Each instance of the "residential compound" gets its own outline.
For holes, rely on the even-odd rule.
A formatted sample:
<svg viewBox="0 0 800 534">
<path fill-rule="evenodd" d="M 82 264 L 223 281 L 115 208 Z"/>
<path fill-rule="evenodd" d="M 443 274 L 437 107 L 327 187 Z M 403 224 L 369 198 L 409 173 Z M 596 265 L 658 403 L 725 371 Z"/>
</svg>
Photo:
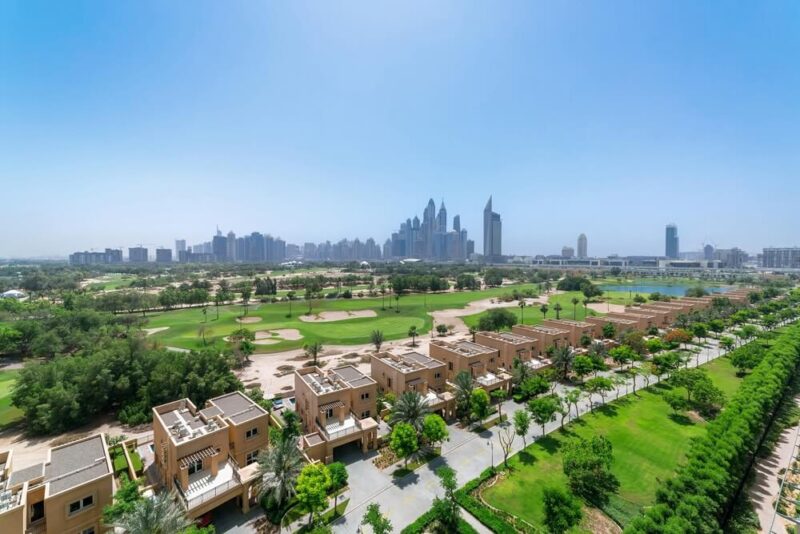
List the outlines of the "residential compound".
<svg viewBox="0 0 800 534">
<path fill-rule="evenodd" d="M 0 534 L 93 534 L 107 531 L 102 524 L 102 509 L 112 503 L 114 488 L 113 470 L 104 434 L 98 434 L 50 449 L 44 462 L 18 470 L 13 470 L 13 451 L 0 452 Z"/>
<path fill-rule="evenodd" d="M 268 446 L 269 414 L 244 394 L 238 391 L 210 399 L 203 409 L 199 409 L 188 399 L 182 399 L 153 408 L 154 456 L 160 482 L 165 489 L 176 492 L 189 517 L 195 518 L 232 499 L 236 499 L 243 512 L 247 512 L 254 498 L 252 486 L 256 472 L 255 464 L 258 453 Z"/>
<path fill-rule="evenodd" d="M 510 386 L 510 375 L 501 368 L 500 355 L 498 350 L 465 340 L 451 342 L 440 340 L 434 340 L 430 342 L 429 351 L 431 357 L 446 364 L 448 380 L 453 381 L 460 372 L 468 372 L 477 385 L 489 391 L 502 388 L 508 390 Z"/>
<path fill-rule="evenodd" d="M 358 443 L 363 452 L 376 447 L 378 426 L 377 393 L 377 382 L 352 366 L 342 366 L 325 372 L 316 366 L 295 371 L 295 408 L 302 422 L 305 433 L 301 439 L 301 447 L 309 458 L 327 463 L 332 461 L 334 448 L 343 445 Z"/>
</svg>

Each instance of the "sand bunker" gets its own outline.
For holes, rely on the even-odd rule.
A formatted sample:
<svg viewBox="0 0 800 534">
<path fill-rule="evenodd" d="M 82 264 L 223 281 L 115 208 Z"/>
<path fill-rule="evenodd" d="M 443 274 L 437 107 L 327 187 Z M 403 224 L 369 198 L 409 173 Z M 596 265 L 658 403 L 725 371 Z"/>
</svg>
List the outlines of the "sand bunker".
<svg viewBox="0 0 800 534">
<path fill-rule="evenodd" d="M 298 340 L 303 338 L 302 334 L 296 329 L 277 329 L 271 330 L 256 331 L 255 336 L 256 340 L 263 340 L 278 337 L 287 340 Z"/>
<path fill-rule="evenodd" d="M 168 325 L 167 327 L 148 328 L 143 330 L 146 334 L 146 336 L 150 336 L 162 331 L 169 329 Z"/>
<path fill-rule="evenodd" d="M 299 320 L 306 322 L 328 322 L 345 320 L 357 318 L 372 317 L 378 316 L 374 310 L 358 310 L 356 311 L 327 311 L 312 315 L 303 315 L 299 316 Z"/>
<path fill-rule="evenodd" d="M 262 317 L 254 317 L 250 316 L 252 317 L 238 317 L 237 316 L 236 321 L 243 324 L 249 324 L 256 323 L 262 321 Z"/>
<path fill-rule="evenodd" d="M 276 344 L 281 342 L 282 340 L 272 338 L 274 339 L 257 339 L 253 341 L 254 344 L 259 345 L 271 345 Z"/>
</svg>

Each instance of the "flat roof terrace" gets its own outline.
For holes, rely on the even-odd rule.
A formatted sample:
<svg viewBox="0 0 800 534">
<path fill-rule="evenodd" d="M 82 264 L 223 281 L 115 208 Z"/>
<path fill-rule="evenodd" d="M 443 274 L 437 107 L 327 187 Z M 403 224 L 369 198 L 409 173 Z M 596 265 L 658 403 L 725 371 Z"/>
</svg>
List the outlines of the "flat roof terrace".
<svg viewBox="0 0 800 534">
<path fill-rule="evenodd" d="M 337 368 L 331 370 L 331 373 L 336 375 L 343 381 L 352 387 L 360 387 L 377 383 L 370 377 L 369 377 L 352 366 L 348 365 Z"/>
<path fill-rule="evenodd" d="M 593 324 L 585 321 L 572 320 L 566 319 L 546 319 L 549 321 L 554 322 L 565 325 L 574 326 L 582 328 L 593 327 Z"/>
<path fill-rule="evenodd" d="M 468 341 L 461 340 L 453 343 L 449 343 L 445 346 L 453 351 L 466 356 L 476 356 L 478 355 L 494 353 L 496 349 L 494 349 Z"/>
<path fill-rule="evenodd" d="M 541 325 L 519 325 L 518 328 L 525 329 L 534 332 L 543 333 L 541 334 L 560 335 L 569 334 L 571 333 L 567 330 L 559 328 Z"/>
<path fill-rule="evenodd" d="M 45 468 L 45 481 L 48 485 L 48 495 L 51 496 L 81 485 L 85 483 L 111 473 L 108 456 L 105 445 L 103 436 L 99 434 L 94 436 L 70 443 L 50 450 L 49 460 Z"/>
<path fill-rule="evenodd" d="M 537 341 L 538 339 L 509 332 L 502 332 L 482 331 L 478 334 L 497 340 L 516 345 L 522 344 L 526 344 Z"/>
<path fill-rule="evenodd" d="M 155 408 L 156 413 L 163 425 L 169 432 L 172 439 L 177 445 L 208 434 L 219 429 L 227 426 L 215 409 L 207 409 L 203 411 L 199 411 L 186 399 L 160 406 Z"/>
<path fill-rule="evenodd" d="M 201 414 L 206 415 L 206 411 L 215 415 L 221 415 L 237 425 L 268 414 L 264 409 L 241 392 L 236 391 L 231 393 L 210 399 L 211 406 L 205 410 L 201 410 Z M 216 408 L 216 410 L 211 409 Z M 219 413 L 214 412 L 219 411 Z"/>
<path fill-rule="evenodd" d="M 404 373 L 408 373 L 423 369 L 429 369 L 444 366 L 442 362 L 416 352 L 409 352 L 398 355 L 390 353 L 380 353 L 374 357 L 395 369 Z"/>
</svg>

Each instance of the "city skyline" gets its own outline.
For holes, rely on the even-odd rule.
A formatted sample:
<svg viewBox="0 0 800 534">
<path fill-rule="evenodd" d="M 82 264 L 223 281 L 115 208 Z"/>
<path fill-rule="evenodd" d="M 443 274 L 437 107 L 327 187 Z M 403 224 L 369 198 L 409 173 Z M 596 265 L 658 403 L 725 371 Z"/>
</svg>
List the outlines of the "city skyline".
<svg viewBox="0 0 800 534">
<path fill-rule="evenodd" d="M 490 11 L 475 5 L 324 6 L 308 4 L 237 4 L 237 10 L 203 2 L 194 10 L 161 3 L 106 4 L 87 9 L 16 2 L 0 5 L 4 82 L 0 88 L 0 175 L 6 200 L 0 222 L 8 231 L 0 244 L 0 257 L 63 256 L 77 249 L 150 243 L 167 246 L 178 236 L 197 242 L 214 227 L 270 230 L 289 242 L 337 240 L 345 236 L 386 236 L 428 196 L 459 206 L 462 226 L 471 229 L 480 251 L 481 208 L 490 194 L 503 213 L 504 254 L 556 253 L 581 232 L 591 231 L 592 255 L 662 254 L 664 241 L 655 238 L 671 220 L 681 228 L 682 249 L 696 250 L 706 243 L 749 250 L 796 244 L 800 217 L 792 202 L 800 193 L 796 147 L 800 124 L 798 50 L 800 37 L 789 22 L 800 16 L 797 3 L 729 7 L 654 2 L 646 9 L 626 1 L 610 12 L 603 4 L 549 5 L 513 1 Z M 559 220 L 558 226 L 546 224 L 542 210 Z"/>
</svg>

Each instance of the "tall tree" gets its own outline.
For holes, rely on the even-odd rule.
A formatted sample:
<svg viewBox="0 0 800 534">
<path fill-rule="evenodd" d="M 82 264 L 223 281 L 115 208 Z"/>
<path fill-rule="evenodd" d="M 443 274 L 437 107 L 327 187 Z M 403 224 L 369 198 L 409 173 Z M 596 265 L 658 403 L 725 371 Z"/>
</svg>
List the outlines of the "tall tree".
<svg viewBox="0 0 800 534">
<path fill-rule="evenodd" d="M 553 308 L 556 313 L 556 318 L 557 320 L 560 319 L 560 313 L 563 309 L 562 305 L 558 302 L 556 302 Z"/>
<path fill-rule="evenodd" d="M 523 442 L 523 448 L 527 448 L 526 442 L 526 438 L 530 425 L 530 416 L 527 410 L 519 409 L 514 412 L 513 423 L 516 434 L 522 438 Z"/>
<path fill-rule="evenodd" d="M 375 347 L 376 351 L 380 351 L 380 349 L 384 341 L 384 333 L 380 330 L 373 330 L 371 333 L 371 342 Z"/>
<path fill-rule="evenodd" d="M 318 361 L 318 357 L 323 350 L 323 346 L 321 342 L 317 341 L 304 345 L 304 349 L 306 356 L 312 359 L 314 367 L 316 366 Z"/>
<path fill-rule="evenodd" d="M 389 534 L 394 530 L 389 519 L 384 516 L 380 510 L 379 504 L 375 503 L 369 503 L 361 522 L 361 526 L 371 526 L 373 534 Z"/>
<path fill-rule="evenodd" d="M 390 417 L 391 424 L 395 425 L 402 422 L 410 425 L 418 432 L 422 431 L 424 419 L 430 412 L 430 408 L 425 398 L 419 393 L 415 391 L 405 391 L 394 403 Z"/>
<path fill-rule="evenodd" d="M 273 501 L 280 507 L 295 495 L 295 482 L 304 464 L 303 457 L 297 446 L 297 442 L 290 434 L 273 441 L 267 450 L 260 453 L 257 459 L 258 465 L 256 480 L 256 489 L 260 499 L 265 497 Z"/>
<path fill-rule="evenodd" d="M 304 466 L 297 478 L 296 485 L 296 496 L 298 501 L 309 513 L 309 526 L 313 521 L 314 515 L 323 510 L 327 504 L 327 493 L 331 486 L 331 477 L 326 465 L 319 463 L 312 463 Z"/>
<path fill-rule="evenodd" d="M 418 334 L 416 326 L 412 325 L 409 329 L 408 332 L 408 336 L 412 338 L 412 347 L 416 347 L 416 341 L 415 341 Z"/>
<path fill-rule="evenodd" d="M 546 318 L 546 316 L 549 310 L 549 306 L 547 304 L 543 304 L 540 306 L 540 310 L 544 318 L 545 320 Z"/>
<path fill-rule="evenodd" d="M 571 298 L 571 302 L 573 306 L 573 320 L 576 320 L 576 316 L 577 304 L 581 301 L 576 297 Z"/>
</svg>

